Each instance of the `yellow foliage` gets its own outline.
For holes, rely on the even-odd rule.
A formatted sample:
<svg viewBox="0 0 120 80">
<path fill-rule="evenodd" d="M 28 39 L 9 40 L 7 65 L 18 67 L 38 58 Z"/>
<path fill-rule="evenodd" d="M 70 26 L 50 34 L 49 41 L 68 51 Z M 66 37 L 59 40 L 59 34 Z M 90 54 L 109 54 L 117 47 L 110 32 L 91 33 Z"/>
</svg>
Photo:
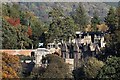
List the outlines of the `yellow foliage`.
<svg viewBox="0 0 120 80">
<path fill-rule="evenodd" d="M 7 20 L 11 18 L 8 16 L 4 16 L 4 20 L 5 19 Z"/>
<path fill-rule="evenodd" d="M 109 29 L 107 25 L 104 23 L 103 24 L 97 25 L 98 32 L 99 31 L 107 31 Z M 86 26 L 85 31 L 88 32 L 92 31 L 93 29 L 91 25 L 90 24 Z"/>
<path fill-rule="evenodd" d="M 98 31 L 107 31 L 109 29 L 107 25 L 103 23 L 104 24 L 97 25 Z"/>
<path fill-rule="evenodd" d="M 29 11 L 26 12 L 26 17 L 35 17 L 34 13 Z"/>
<path fill-rule="evenodd" d="M 19 77 L 18 74 L 18 70 L 20 69 L 20 65 L 18 56 L 11 55 L 4 53 L 2 55 L 2 77 L 5 78 L 18 78 Z"/>
<path fill-rule="evenodd" d="M 86 33 L 87 32 L 92 31 L 92 29 L 91 25 L 87 25 L 87 28 L 85 28 Z"/>
</svg>

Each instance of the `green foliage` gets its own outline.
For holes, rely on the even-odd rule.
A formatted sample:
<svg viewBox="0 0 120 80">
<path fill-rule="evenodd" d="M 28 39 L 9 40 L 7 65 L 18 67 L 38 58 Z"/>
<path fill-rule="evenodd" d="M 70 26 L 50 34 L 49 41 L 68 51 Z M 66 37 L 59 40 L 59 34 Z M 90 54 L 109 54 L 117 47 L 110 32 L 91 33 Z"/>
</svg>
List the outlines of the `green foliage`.
<svg viewBox="0 0 120 80">
<path fill-rule="evenodd" d="M 61 78 L 66 78 L 68 77 L 71 76 L 69 75 L 69 68 L 68 65 L 66 63 L 64 63 L 64 60 L 61 57 L 58 56 L 53 54 L 53 55 L 47 55 L 46 58 L 48 60 L 48 66 L 47 69 L 46 69 L 45 74 L 48 74 L 49 73 L 49 74 L 54 74 L 50 76 L 48 75 L 49 78 L 51 77 L 51 78 L 54 78 L 54 75 L 56 75 L 56 78 L 60 78 L 61 77 Z M 56 75 L 56 72 L 61 75 Z M 45 75 L 43 74 L 44 77 Z M 49 72 L 49 71 L 51 71 Z M 52 72 L 54 72 L 52 73 Z M 50 73 L 51 72 L 51 73 Z M 47 76 L 46 76 L 47 77 Z"/>
<path fill-rule="evenodd" d="M 69 38 L 74 38 L 75 36 L 75 31 L 79 30 L 78 29 L 78 28 L 75 24 L 72 18 L 68 17 L 66 17 L 63 21 L 65 22 L 63 27 L 62 30 L 63 28 L 61 35 L 62 33 L 61 38 L 62 38 L 66 40 L 67 42 Z"/>
<path fill-rule="evenodd" d="M 20 41 L 18 43 L 19 46 L 17 47 L 22 48 L 26 48 L 24 47 L 29 46 L 30 43 L 31 45 L 31 41 L 28 37 L 28 34 L 26 33 L 27 31 L 27 27 L 25 26 L 18 26 L 17 31 L 16 29 L 17 33 L 16 31 L 18 39 L 16 40 Z"/>
<path fill-rule="evenodd" d="M 96 78 L 97 75 L 99 71 L 100 71 L 104 64 L 102 61 L 100 61 L 93 57 L 89 57 L 87 61 L 86 62 L 84 61 L 83 63 L 84 65 L 74 70 L 73 73 L 75 79 L 78 80 L 82 78 Z"/>
<path fill-rule="evenodd" d="M 2 35 L 3 41 L 2 45 L 3 43 L 3 48 L 6 49 L 16 49 L 14 48 L 19 49 L 17 48 L 21 49 L 19 48 L 25 48 L 29 46 L 30 43 L 31 45 L 31 40 L 27 37 L 29 37 L 27 33 L 27 26 L 20 25 L 14 26 L 8 22 L 8 19 L 12 20 L 11 21 L 12 24 L 13 22 L 12 18 L 19 18 L 20 15 L 22 15 L 22 13 L 20 13 L 19 8 L 20 7 L 16 4 L 11 5 L 9 4 L 5 4 L 7 5 L 3 5 L 3 13 L 5 13 L 2 17 L 2 23 L 3 21 L 2 28 L 3 33 Z"/>
<path fill-rule="evenodd" d="M 101 70 L 98 75 L 98 78 L 119 78 L 120 76 L 120 65 L 119 67 L 120 63 L 120 57 L 115 57 L 111 56 L 113 57 L 109 57 L 106 62 L 106 63 Z"/>
<path fill-rule="evenodd" d="M 58 56 L 53 54 L 48 54 L 45 58 L 47 61 L 48 59 L 48 64 L 47 68 L 38 68 L 34 69 L 33 73 L 34 75 L 33 74 L 34 77 L 37 76 L 37 78 L 68 78 L 72 75 L 69 74 L 69 67 L 68 66 L 61 57 Z"/>
<path fill-rule="evenodd" d="M 21 25 L 25 25 L 28 26 L 28 21 L 26 16 L 28 14 L 22 11 L 20 13 L 20 21 Z"/>
<path fill-rule="evenodd" d="M 59 39 L 58 38 L 61 34 L 62 33 L 62 29 L 59 28 L 62 26 L 63 22 L 62 21 L 64 17 L 62 10 L 56 8 L 52 8 L 54 9 L 50 12 L 49 13 L 49 17 L 53 18 L 52 19 L 51 24 L 50 22 L 48 33 L 49 39 L 51 42 L 55 39 Z"/>
<path fill-rule="evenodd" d="M 97 76 L 98 72 L 104 64 L 102 61 L 98 61 L 96 58 L 92 57 L 91 58 L 90 57 L 84 67 L 85 75 L 86 77 L 91 78 L 95 78 Z"/>
<path fill-rule="evenodd" d="M 120 32 L 119 25 L 120 27 L 119 23 L 118 18 L 119 20 L 119 14 L 116 13 L 120 11 L 119 10 L 120 8 L 116 9 L 116 10 L 112 7 L 111 7 L 106 18 L 105 17 L 105 21 L 109 28 L 109 31 L 112 33 L 108 34 L 106 35 L 108 36 L 105 36 L 107 43 L 106 54 L 109 55 L 119 56 L 120 46 L 119 47 L 120 41 L 119 43 L 120 39 L 120 35 L 119 34 Z"/>
<path fill-rule="evenodd" d="M 80 30 L 83 31 L 84 31 L 86 26 L 89 22 L 89 19 L 83 6 L 80 2 L 79 5 L 77 9 L 76 10 L 75 15 L 74 13 L 73 18 L 76 24 L 78 24 Z"/>
<path fill-rule="evenodd" d="M 32 33 L 32 37 L 31 38 L 33 42 L 34 46 L 34 48 L 37 48 L 38 46 L 39 41 L 40 42 L 45 43 L 45 39 L 43 42 L 43 37 L 44 37 L 46 36 L 42 34 L 46 31 L 47 31 L 47 29 L 46 25 L 39 20 L 40 19 L 34 18 L 32 20 L 31 18 L 30 24 L 31 22 Z"/>
<path fill-rule="evenodd" d="M 7 16 L 14 18 L 18 18 L 20 16 L 19 13 L 20 13 L 19 10 L 19 6 L 16 4 L 10 5 L 12 4 L 6 3 L 6 5 L 4 4 L 2 4 L 3 9 L 2 7 L 2 13 L 5 13 L 2 15 Z"/>
<path fill-rule="evenodd" d="M 5 13 L 3 16 L 3 48 L 15 49 L 16 48 L 31 48 L 33 44 L 34 49 L 38 47 L 38 43 L 40 42 L 44 43 L 44 45 L 45 47 L 48 42 L 53 42 L 54 39 L 56 39 L 60 41 L 62 39 L 67 41 L 69 38 L 69 37 L 73 38 L 75 35 L 75 31 L 79 29 L 77 27 L 74 23 L 73 19 L 68 16 L 64 16 L 62 9 L 60 9 L 55 8 L 50 12 L 49 13 L 49 17 L 53 18 L 52 19 L 52 22 L 51 20 L 50 25 L 42 22 L 31 12 L 27 11 L 20 11 L 18 5 L 13 3 L 13 5 L 8 4 L 4 4 L 3 8 L 3 12 Z M 15 21 L 11 19 L 16 19 L 14 18 L 19 18 L 20 20 L 20 24 L 16 26 L 12 25 Z M 30 28 L 32 33 L 29 34 L 31 34 L 29 37 L 28 30 Z M 8 11 L 11 10 L 13 9 L 12 13 Z M 15 16 L 12 14 L 16 13 L 16 15 Z M 7 21 L 10 20 L 11 24 Z M 14 35 L 14 39 L 13 37 Z"/>
<path fill-rule="evenodd" d="M 17 35 L 15 31 L 15 28 L 10 25 L 3 19 L 2 30 L 3 31 L 2 36 L 3 39 L 2 44 L 2 48 L 13 49 L 13 48 L 17 48 Z"/>
<path fill-rule="evenodd" d="M 7 49 L 11 49 L 30 48 L 32 47 L 33 44 L 34 48 L 37 48 L 38 47 L 38 43 L 41 42 L 45 43 L 45 40 L 42 39 L 46 36 L 45 35 L 41 35 L 46 31 L 47 31 L 47 27 L 45 27 L 46 25 L 39 20 L 32 12 L 26 11 L 20 11 L 20 6 L 19 8 L 18 4 L 12 3 L 13 4 L 6 3 L 8 4 L 3 4 L 3 6 L 2 10 L 4 14 L 3 13 L 2 20 L 3 24 L 2 26 L 3 36 L 2 34 L 3 41 L 2 46 L 3 44 L 3 48 Z M 18 19 L 18 22 L 15 21 L 15 19 Z M 19 25 L 14 25 L 17 23 L 19 23 Z M 20 23 L 19 21 L 20 19 Z"/>
<path fill-rule="evenodd" d="M 112 6 L 109 10 L 109 11 L 106 17 L 105 18 L 105 22 L 108 26 L 111 32 L 112 32 L 116 31 L 114 30 L 117 29 L 118 23 L 118 17 L 116 13 L 116 11 Z"/>
<path fill-rule="evenodd" d="M 27 33 L 26 35 L 27 31 L 27 27 L 25 26 L 19 25 L 21 26 L 14 27 L 9 24 L 3 19 L 3 23 L 2 28 L 3 33 L 2 38 L 3 38 L 3 42 L 2 45 L 3 43 L 3 48 L 6 49 L 13 49 L 17 48 L 15 49 L 20 48 L 18 49 L 23 48 L 24 48 L 28 46 L 29 46 L 29 45 L 31 42 L 30 38 L 29 40 Z"/>
<path fill-rule="evenodd" d="M 92 19 L 91 18 L 91 22 L 93 29 L 93 31 L 97 31 L 97 25 L 100 24 L 100 20 L 97 14 L 97 12 L 95 12 Z"/>
<path fill-rule="evenodd" d="M 58 65 L 54 63 L 53 63 L 49 64 L 49 65 L 42 77 L 45 78 L 64 78 L 65 77 L 62 71 L 60 71 Z"/>
<path fill-rule="evenodd" d="M 51 42 L 55 39 L 60 40 L 62 39 L 67 41 L 69 38 L 70 37 L 74 37 L 75 35 L 75 31 L 79 29 L 78 28 L 74 23 L 73 19 L 68 16 L 64 16 L 63 11 L 62 13 L 62 9 L 54 8 L 53 9 L 50 13 L 49 11 L 49 15 L 52 19 L 52 20 L 49 27 L 48 34 L 47 33 L 49 40 L 48 42 L 52 41 Z"/>
</svg>

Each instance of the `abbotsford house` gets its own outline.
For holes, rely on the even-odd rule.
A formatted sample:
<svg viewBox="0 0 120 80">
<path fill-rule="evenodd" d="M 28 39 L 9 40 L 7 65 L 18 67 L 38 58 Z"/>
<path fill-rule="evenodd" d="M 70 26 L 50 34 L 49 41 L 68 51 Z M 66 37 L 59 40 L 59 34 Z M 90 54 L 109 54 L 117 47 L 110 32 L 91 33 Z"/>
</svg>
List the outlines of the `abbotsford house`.
<svg viewBox="0 0 120 80">
<path fill-rule="evenodd" d="M 42 57 L 48 54 L 54 54 L 52 53 L 57 52 L 59 57 L 60 55 L 63 59 L 64 57 L 65 62 L 69 64 L 70 65 L 70 69 L 72 70 L 76 68 L 81 64 L 80 61 L 85 60 L 87 60 L 87 57 L 92 56 L 96 56 L 96 54 L 101 53 L 101 48 L 104 48 L 106 43 L 104 37 L 106 33 L 100 32 L 82 32 L 78 31 L 77 33 L 76 31 L 76 37 L 72 40 L 70 40 L 67 42 L 62 41 L 62 43 L 56 43 L 58 44 L 52 43 L 48 43 L 47 48 L 39 48 L 32 50 L 34 49 L 26 50 L 0 50 L 0 52 L 4 52 L 14 55 L 22 55 L 34 57 L 34 61 L 36 65 L 37 66 L 41 66 L 43 64 L 42 61 Z M 47 60 L 46 63 L 44 64 L 47 64 Z"/>
<path fill-rule="evenodd" d="M 72 40 L 67 41 L 69 42 L 64 42 L 64 41 L 61 43 L 56 44 L 54 43 L 50 43 L 47 45 L 47 49 L 49 50 L 46 50 L 44 49 L 43 53 L 41 54 L 42 50 L 41 52 L 39 48 L 35 51 L 35 59 L 36 65 L 40 65 L 42 64 L 41 59 L 42 61 L 42 56 L 44 56 L 46 55 L 45 54 L 51 54 L 55 52 L 57 52 L 59 57 L 60 55 L 63 59 L 64 57 L 65 62 L 69 64 L 70 65 L 70 69 L 72 70 L 78 67 L 78 65 L 82 64 L 79 62 L 82 60 L 87 60 L 87 57 L 92 56 L 96 56 L 96 54 L 101 53 L 101 48 L 104 48 L 106 43 L 105 42 L 105 37 L 104 39 L 105 33 L 101 32 L 76 32 L 76 38 Z M 44 54 L 44 55 L 41 55 L 43 54 Z"/>
</svg>

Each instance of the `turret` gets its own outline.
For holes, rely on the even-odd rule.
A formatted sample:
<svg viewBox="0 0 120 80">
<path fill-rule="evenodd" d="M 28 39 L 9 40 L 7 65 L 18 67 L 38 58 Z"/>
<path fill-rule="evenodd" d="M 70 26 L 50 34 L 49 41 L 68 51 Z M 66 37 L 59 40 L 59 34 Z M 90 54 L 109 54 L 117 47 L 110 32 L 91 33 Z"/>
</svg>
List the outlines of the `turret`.
<svg viewBox="0 0 120 80">
<path fill-rule="evenodd" d="M 62 50 L 61 48 L 62 53 L 62 57 L 65 58 L 69 58 L 69 52 L 67 46 L 67 44 L 65 43 L 62 44 Z"/>
</svg>

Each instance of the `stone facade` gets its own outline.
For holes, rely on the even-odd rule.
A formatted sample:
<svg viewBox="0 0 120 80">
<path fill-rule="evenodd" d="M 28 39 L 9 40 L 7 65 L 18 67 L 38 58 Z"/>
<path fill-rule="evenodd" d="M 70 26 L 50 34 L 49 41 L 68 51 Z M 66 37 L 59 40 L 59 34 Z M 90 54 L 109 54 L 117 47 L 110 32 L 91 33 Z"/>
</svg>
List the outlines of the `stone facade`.
<svg viewBox="0 0 120 80">
<path fill-rule="evenodd" d="M 37 66 L 42 66 L 42 58 L 45 57 L 47 54 L 52 54 L 50 53 L 50 50 L 47 49 L 46 48 L 39 48 L 37 49 L 33 52 L 33 56 L 31 55 L 31 57 L 35 57 L 35 64 L 36 64 L 36 68 Z M 32 53 L 31 54 L 32 54 Z"/>
<path fill-rule="evenodd" d="M 88 57 L 90 56 L 94 56 L 98 53 L 96 52 L 100 52 L 102 50 L 99 48 L 104 48 L 106 43 L 105 42 L 105 38 L 104 40 L 105 33 L 99 32 L 76 32 L 76 38 L 68 42 L 66 42 L 62 43 L 61 52 L 62 50 L 62 57 L 65 59 L 73 59 L 74 61 L 74 65 L 73 63 L 74 69 L 83 64 L 81 63 L 80 64 L 80 59 L 81 61 L 82 62 L 82 60 L 84 60 Z M 66 61 L 68 62 L 66 63 L 72 63 L 70 62 Z"/>
</svg>

